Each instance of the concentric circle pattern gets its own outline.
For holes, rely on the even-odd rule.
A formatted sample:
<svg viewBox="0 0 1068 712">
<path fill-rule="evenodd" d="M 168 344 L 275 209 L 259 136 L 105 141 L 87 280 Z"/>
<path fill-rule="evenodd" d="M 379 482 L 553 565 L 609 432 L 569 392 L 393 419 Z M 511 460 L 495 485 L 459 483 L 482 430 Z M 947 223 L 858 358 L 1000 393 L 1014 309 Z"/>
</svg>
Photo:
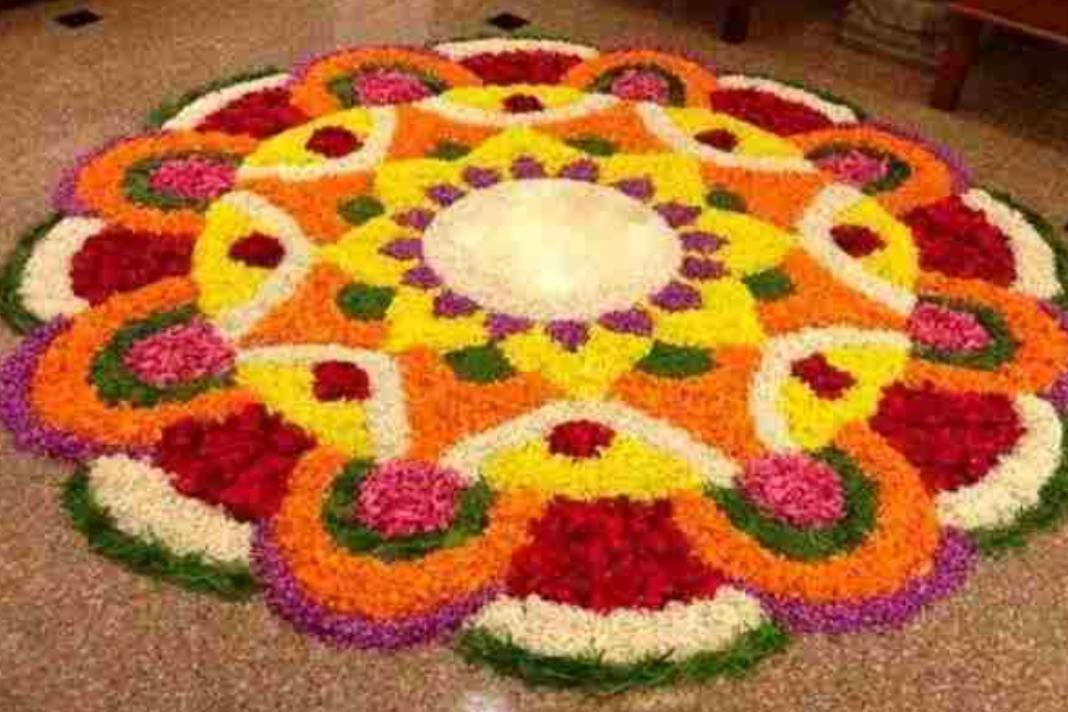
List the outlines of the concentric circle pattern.
<svg viewBox="0 0 1068 712">
<path fill-rule="evenodd" d="M 144 133 L 106 145 L 71 167 L 55 193 L 58 214 L 23 240 L 3 275 L 2 313 L 26 338 L 0 372 L 0 414 L 22 448 L 74 463 L 63 503 L 96 550 L 144 573 L 231 599 L 255 595 L 298 629 L 338 646 L 380 650 L 451 641 L 466 659 L 536 683 L 611 691 L 731 674 L 783 648 L 791 635 L 894 628 L 963 585 L 977 556 L 1015 545 L 1062 520 L 1068 501 L 1063 415 L 1068 403 L 1067 252 L 1042 220 L 1001 194 L 978 188 L 946 151 L 880 124 L 838 99 L 763 77 L 717 74 L 691 60 L 653 51 L 603 51 L 553 40 L 479 40 L 435 47 L 355 49 L 317 58 L 288 73 L 249 75 L 193 94 Z"/>
</svg>

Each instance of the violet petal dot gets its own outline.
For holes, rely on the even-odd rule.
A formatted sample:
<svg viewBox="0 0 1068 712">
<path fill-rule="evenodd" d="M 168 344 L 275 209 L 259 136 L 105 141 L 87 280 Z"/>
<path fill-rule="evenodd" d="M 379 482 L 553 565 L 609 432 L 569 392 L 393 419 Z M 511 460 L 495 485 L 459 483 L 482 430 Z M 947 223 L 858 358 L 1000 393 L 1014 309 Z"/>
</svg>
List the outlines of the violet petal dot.
<svg viewBox="0 0 1068 712">
<path fill-rule="evenodd" d="M 1062 415 L 1068 414 L 1068 369 L 1066 369 L 1057 380 L 1046 392 L 1044 396 L 1056 409 Z M 1044 311 L 1056 320 L 1062 331 L 1068 334 L 1068 312 L 1063 309 L 1052 301 L 1047 301 L 1042 304 Z"/>
<path fill-rule="evenodd" d="M 545 328 L 546 333 L 566 350 L 575 352 L 589 340 L 589 329 L 586 323 L 578 321 L 562 320 L 550 322 Z"/>
<path fill-rule="evenodd" d="M 312 598 L 293 574 L 275 543 L 270 520 L 264 520 L 255 529 L 252 546 L 251 568 L 258 581 L 263 584 L 265 601 L 271 611 L 294 626 L 298 631 L 315 636 L 336 647 L 346 648 L 395 650 L 431 641 L 455 630 L 470 616 L 500 593 L 496 588 L 488 588 L 444 605 L 430 613 L 391 620 L 377 620 L 361 616 L 337 613 Z"/>
<path fill-rule="evenodd" d="M 490 334 L 491 338 L 498 340 L 506 338 L 510 336 L 530 330 L 533 326 L 533 322 L 528 319 L 500 313 L 494 313 L 487 316 L 486 322 L 486 326 Z"/>
<path fill-rule="evenodd" d="M 673 281 L 651 297 L 652 304 L 666 311 L 682 311 L 695 309 L 701 306 L 702 298 L 699 291 L 691 286 L 677 281 Z"/>
<path fill-rule="evenodd" d="M 485 188 L 493 185 L 499 182 L 501 178 L 500 172 L 494 169 L 481 168 L 470 166 L 464 169 L 462 176 L 464 181 L 473 188 Z"/>
<path fill-rule="evenodd" d="M 888 630 L 900 627 L 912 619 L 931 603 L 949 596 L 962 586 L 973 568 L 977 555 L 976 545 L 962 532 L 949 529 L 944 531 L 930 574 L 912 580 L 896 593 L 885 596 L 840 603 L 812 603 L 798 599 L 777 597 L 742 585 L 761 600 L 773 617 L 792 633 L 846 634 L 866 630 Z"/>
<path fill-rule="evenodd" d="M 415 238 L 402 238 L 386 244 L 379 250 L 381 254 L 391 257 L 398 260 L 409 260 L 421 258 L 423 253 L 423 249 L 422 240 Z"/>
<path fill-rule="evenodd" d="M 479 305 L 474 301 L 467 297 L 454 292 L 449 291 L 438 295 L 435 299 L 434 306 L 434 312 L 436 316 L 451 318 L 456 318 L 469 315 L 474 313 L 479 309 Z"/>
<path fill-rule="evenodd" d="M 627 310 L 605 313 L 598 322 L 607 329 L 617 332 L 645 336 L 651 334 L 653 330 L 653 322 L 651 316 L 645 311 L 639 308 L 635 308 Z"/>
<path fill-rule="evenodd" d="M 697 280 L 712 280 L 724 276 L 726 270 L 724 265 L 719 261 L 703 258 L 691 256 L 684 258 L 681 269 L 681 273 L 687 278 Z"/>
<path fill-rule="evenodd" d="M 414 208 L 394 215 L 394 220 L 398 225 L 421 231 L 425 230 L 430 225 L 436 214 L 432 211 L 420 208 Z"/>
<path fill-rule="evenodd" d="M 439 184 L 428 189 L 427 194 L 429 198 L 443 207 L 446 207 L 456 202 L 465 195 L 464 191 L 454 185 L 446 184 Z"/>
<path fill-rule="evenodd" d="M 657 211 L 671 227 L 675 228 L 690 224 L 695 221 L 700 214 L 701 209 L 694 206 L 687 205 L 674 201 L 672 202 L 662 203 L 656 206 Z"/>
<path fill-rule="evenodd" d="M 523 179 L 544 178 L 547 174 L 544 165 L 536 159 L 528 156 L 517 157 L 513 162 L 511 170 L 513 177 L 517 179 Z"/>
<path fill-rule="evenodd" d="M 433 269 L 425 265 L 421 265 L 408 270 L 403 276 L 402 280 L 405 285 L 425 289 L 431 289 L 441 285 L 441 279 Z"/>
<path fill-rule="evenodd" d="M 712 233 L 701 231 L 690 231 L 680 234 L 680 240 L 682 245 L 685 250 L 693 252 L 705 253 L 705 254 L 714 252 L 721 248 L 725 243 L 722 238 Z"/>
<path fill-rule="evenodd" d="M 641 178 L 631 178 L 618 181 L 612 186 L 629 197 L 643 201 L 648 200 L 654 195 L 655 189 L 651 180 L 643 177 Z"/>
<path fill-rule="evenodd" d="M 559 175 L 562 178 L 579 181 L 591 182 L 596 181 L 600 173 L 598 165 L 590 159 L 583 159 L 566 165 L 560 170 Z"/>
</svg>

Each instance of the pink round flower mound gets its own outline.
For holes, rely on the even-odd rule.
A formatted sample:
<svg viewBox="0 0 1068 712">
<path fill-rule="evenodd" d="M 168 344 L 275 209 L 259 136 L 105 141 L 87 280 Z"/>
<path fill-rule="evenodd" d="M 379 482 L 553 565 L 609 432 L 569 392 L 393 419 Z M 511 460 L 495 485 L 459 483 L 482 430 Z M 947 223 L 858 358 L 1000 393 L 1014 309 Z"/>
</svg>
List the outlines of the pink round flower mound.
<svg viewBox="0 0 1068 712">
<path fill-rule="evenodd" d="M 822 169 L 830 172 L 839 180 L 855 187 L 862 187 L 885 178 L 889 172 L 889 162 L 885 159 L 874 157 L 863 151 L 852 149 L 845 152 L 832 154 L 816 161 L 817 165 Z"/>
<path fill-rule="evenodd" d="M 209 324 L 201 321 L 194 321 L 164 329 L 136 343 L 125 352 L 124 365 L 142 381 L 156 387 L 163 388 L 171 387 L 205 377 L 222 373 L 230 369 L 234 360 L 234 352 Z"/>
<path fill-rule="evenodd" d="M 937 304 L 923 303 L 916 307 L 909 320 L 909 334 L 913 340 L 925 346 L 941 350 L 954 351 L 979 351 L 989 347 L 992 340 L 990 335 L 973 314 L 953 310 Z"/>
<path fill-rule="evenodd" d="M 204 201 L 214 199 L 229 191 L 235 181 L 236 169 L 227 162 L 199 156 L 191 156 L 166 161 L 153 171 L 150 178 L 150 185 L 154 191 L 190 200 Z"/>
<path fill-rule="evenodd" d="M 741 485 L 744 495 L 766 514 L 798 527 L 824 528 L 833 525 L 845 515 L 845 496 L 840 479 L 835 471 L 828 465 L 803 455 L 774 455 L 751 462 L 744 472 Z"/>
<path fill-rule="evenodd" d="M 388 538 L 402 537 L 442 530 L 450 525 L 457 512 L 461 493 L 466 483 L 454 472 L 422 461 L 392 461 L 378 466 L 360 483 L 356 507 L 356 517 L 362 524 Z"/>
<path fill-rule="evenodd" d="M 665 79 L 654 72 L 638 69 L 626 69 L 613 82 L 611 86 L 611 93 L 620 98 L 631 101 L 649 101 L 663 104 L 668 102 L 670 89 Z"/>
<path fill-rule="evenodd" d="M 386 105 L 413 102 L 429 97 L 431 93 L 430 89 L 416 77 L 401 71 L 391 70 L 377 70 L 358 75 L 352 82 L 361 105 Z"/>
</svg>

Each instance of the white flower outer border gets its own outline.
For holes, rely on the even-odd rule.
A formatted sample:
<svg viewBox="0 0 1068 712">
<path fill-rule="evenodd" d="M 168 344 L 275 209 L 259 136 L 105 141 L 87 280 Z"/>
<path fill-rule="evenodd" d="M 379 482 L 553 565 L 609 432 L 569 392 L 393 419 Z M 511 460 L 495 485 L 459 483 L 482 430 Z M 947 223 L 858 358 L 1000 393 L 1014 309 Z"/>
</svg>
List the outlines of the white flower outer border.
<svg viewBox="0 0 1068 712">
<path fill-rule="evenodd" d="M 967 530 L 999 527 L 1012 524 L 1021 513 L 1039 504 L 1043 487 L 1057 472 L 1062 460 L 1063 425 L 1053 405 L 1035 396 L 1025 395 L 1015 399 L 1015 408 L 1026 430 L 1012 451 L 1002 457 L 992 470 L 974 485 L 956 491 L 940 493 L 936 498 L 937 515 L 941 524 Z"/>
<path fill-rule="evenodd" d="M 231 206 L 249 216 L 254 220 L 272 225 L 271 234 L 281 242 L 287 254 L 282 262 L 263 283 L 256 295 L 251 301 L 215 316 L 212 321 L 229 339 L 236 341 L 247 333 L 279 304 L 292 296 L 310 271 L 314 263 L 315 251 L 298 224 L 289 214 L 254 193 L 240 191 L 225 195 L 217 202 Z M 198 255 L 195 249 L 192 277 L 196 280 L 198 273 Z"/>
<path fill-rule="evenodd" d="M 148 463 L 123 456 L 109 456 L 94 460 L 87 474 L 95 502 L 109 514 L 120 531 L 143 540 L 156 541 L 177 555 L 200 555 L 217 563 L 248 565 L 253 531 L 252 524 L 233 519 L 220 507 L 214 507 L 196 499 L 185 497 L 175 490 L 167 472 Z"/>
<path fill-rule="evenodd" d="M 488 457 L 501 450 L 518 447 L 533 439 L 544 437 L 559 423 L 575 420 L 590 420 L 603 423 L 625 434 L 634 436 L 655 447 L 683 459 L 699 474 L 704 482 L 719 487 L 732 487 L 741 469 L 736 463 L 715 449 L 699 442 L 686 433 L 618 402 L 610 401 L 559 401 L 548 405 L 497 427 L 469 437 L 455 444 L 442 458 L 442 464 L 455 470 L 469 482 L 479 481 L 481 463 Z"/>
<path fill-rule="evenodd" d="M 569 605 L 546 601 L 535 595 L 522 599 L 504 597 L 488 604 L 467 626 L 484 630 L 498 637 L 510 640 L 521 648 L 540 655 L 575 658 L 587 655 L 600 655 L 605 663 L 614 664 L 636 663 L 648 658 L 665 656 L 673 662 L 681 662 L 696 655 L 725 650 L 741 636 L 765 623 L 767 618 L 758 600 L 738 589 L 726 586 L 719 588 L 712 599 L 683 603 L 674 601 L 658 611 L 628 609 L 602 614 Z"/>
<path fill-rule="evenodd" d="M 635 109 L 648 130 L 673 150 L 722 167 L 746 169 L 755 171 L 781 173 L 812 173 L 818 170 L 811 162 L 803 158 L 791 158 L 760 156 L 745 156 L 715 149 L 698 142 L 672 121 L 665 109 L 657 103 L 643 102 L 635 105 Z"/>
<path fill-rule="evenodd" d="M 855 111 L 847 106 L 829 101 L 804 89 L 766 78 L 743 75 L 730 75 L 721 77 L 717 81 L 717 89 L 754 90 L 765 92 L 787 101 L 803 105 L 819 113 L 837 125 L 849 125 L 858 123 L 859 119 Z"/>
<path fill-rule="evenodd" d="M 865 330 L 848 327 L 831 327 L 819 329 L 806 329 L 774 339 L 766 344 L 761 363 L 753 379 L 749 397 L 749 408 L 757 438 L 773 451 L 796 451 L 802 448 L 791 437 L 788 423 L 778 406 L 780 389 L 791 376 L 792 363 L 814 353 L 845 346 L 888 346 L 909 350 L 912 343 L 906 335 L 897 332 L 880 330 Z"/>
<path fill-rule="evenodd" d="M 797 232 L 800 244 L 814 259 L 838 278 L 847 286 L 902 315 L 910 315 L 918 300 L 914 294 L 866 270 L 860 262 L 850 256 L 835 244 L 831 234 L 837 216 L 857 203 L 870 198 L 851 186 L 836 184 L 825 189 L 817 196 L 801 218 L 797 226 Z"/>
<path fill-rule="evenodd" d="M 525 127 L 572 120 L 610 109 L 621 102 L 617 97 L 604 94 L 590 94 L 574 103 L 541 111 L 513 114 L 482 109 L 453 102 L 444 96 L 436 96 L 416 102 L 413 106 L 421 110 L 438 115 L 444 118 L 475 126 L 502 127 Z"/>
<path fill-rule="evenodd" d="M 392 143 L 398 123 L 396 110 L 390 106 L 352 110 L 369 112 L 372 122 L 371 129 L 360 150 L 342 158 L 330 160 L 313 165 L 298 166 L 283 164 L 260 166 L 241 165 L 237 175 L 239 181 L 267 178 L 275 178 L 290 182 L 302 182 L 371 170 L 385 158 Z M 330 116 L 317 119 L 316 123 L 326 126 L 330 124 Z M 298 127 L 290 130 L 300 130 L 305 127 Z"/>
<path fill-rule="evenodd" d="M 25 308 L 43 321 L 49 321 L 60 316 L 71 316 L 87 309 L 90 305 L 88 301 L 76 295 L 73 291 L 70 275 L 72 260 L 90 238 L 104 229 L 108 225 L 105 221 L 94 218 L 69 217 L 62 220 L 52 227 L 34 248 L 26 264 L 18 292 Z"/>
<path fill-rule="evenodd" d="M 1012 289 L 1040 299 L 1050 299 L 1061 293 L 1062 289 L 1057 277 L 1055 256 L 1051 248 L 1025 217 L 1016 209 L 998 200 L 984 190 L 972 189 L 961 196 L 965 205 L 983 214 L 988 221 L 1008 236 L 1010 248 L 1014 256 L 1017 273 Z"/>
<path fill-rule="evenodd" d="M 594 47 L 556 40 L 531 39 L 487 38 L 483 39 L 442 43 L 433 47 L 435 51 L 453 60 L 462 60 L 469 57 L 484 54 L 499 54 L 512 51 L 545 51 L 571 55 L 586 59 L 590 59 L 599 55 L 599 51 Z"/>
<path fill-rule="evenodd" d="M 273 346 L 241 351 L 237 357 L 237 364 L 312 364 L 325 361 L 340 361 L 354 364 L 366 370 L 371 377 L 372 397 L 361 404 L 367 416 L 368 428 L 376 458 L 388 459 L 401 457 L 408 450 L 410 434 L 401 374 L 393 359 L 381 353 L 355 349 L 334 345 L 320 345 L 310 344 Z"/>
<path fill-rule="evenodd" d="M 169 131 L 195 130 L 201 123 L 211 115 L 251 93 L 285 86 L 292 79 L 288 73 L 280 73 L 231 85 L 206 94 L 186 106 L 175 116 L 163 124 L 162 129 Z"/>
</svg>

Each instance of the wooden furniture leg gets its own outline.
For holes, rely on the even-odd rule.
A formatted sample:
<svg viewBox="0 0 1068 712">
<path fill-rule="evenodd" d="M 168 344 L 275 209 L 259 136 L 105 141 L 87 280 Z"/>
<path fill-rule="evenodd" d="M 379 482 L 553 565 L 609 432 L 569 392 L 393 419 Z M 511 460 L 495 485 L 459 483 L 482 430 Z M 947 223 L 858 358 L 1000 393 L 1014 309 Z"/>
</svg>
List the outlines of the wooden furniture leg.
<svg viewBox="0 0 1068 712">
<path fill-rule="evenodd" d="M 953 111 L 957 108 L 965 81 L 978 52 L 981 34 L 985 23 L 975 18 L 957 15 L 954 20 L 948 47 L 943 53 L 938 74 L 931 97 L 931 106 L 944 111 Z"/>
<path fill-rule="evenodd" d="M 755 0 L 728 0 L 726 12 L 721 31 L 721 39 L 726 42 L 736 44 L 744 42 L 748 36 L 752 7 Z"/>
</svg>

